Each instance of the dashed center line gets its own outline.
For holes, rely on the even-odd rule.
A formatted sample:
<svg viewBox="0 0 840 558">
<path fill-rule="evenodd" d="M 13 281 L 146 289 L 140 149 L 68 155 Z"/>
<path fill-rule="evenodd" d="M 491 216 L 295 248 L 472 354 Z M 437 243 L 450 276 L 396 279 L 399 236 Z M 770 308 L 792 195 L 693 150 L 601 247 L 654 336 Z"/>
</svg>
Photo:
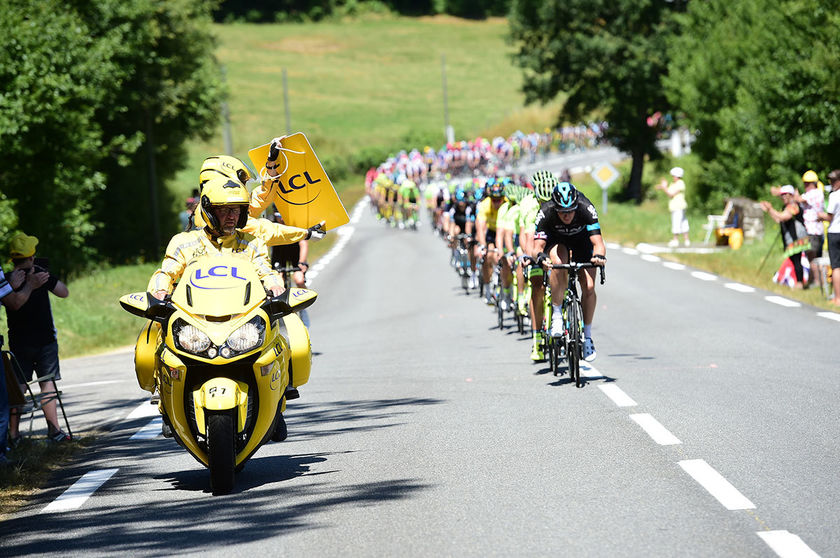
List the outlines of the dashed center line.
<svg viewBox="0 0 840 558">
<path fill-rule="evenodd" d="M 701 459 L 679 461 L 679 464 L 682 468 L 725 507 L 729 510 L 755 509 L 755 505 L 713 468 Z"/>
<path fill-rule="evenodd" d="M 46 513 L 70 511 L 80 508 L 91 495 L 116 473 L 118 469 L 117 468 L 91 471 L 87 473 L 71 486 L 59 497 L 44 508 L 40 513 Z"/>
<path fill-rule="evenodd" d="M 681 441 L 677 438 L 651 415 L 646 413 L 636 414 L 629 415 L 631 419 L 641 426 L 644 431 L 657 443 L 661 445 L 672 445 L 681 444 Z"/>
<path fill-rule="evenodd" d="M 777 530 L 773 531 L 764 531 L 756 533 L 776 554 L 782 558 L 819 558 L 819 555 L 804 543 L 800 537 L 785 530 Z"/>
<path fill-rule="evenodd" d="M 603 392 L 619 407 L 626 407 L 635 406 L 638 404 L 630 397 L 618 386 L 614 384 L 606 384 L 604 385 L 598 385 L 599 389 Z"/>
<path fill-rule="evenodd" d="M 794 307 L 800 307 L 801 305 L 800 303 L 783 297 L 777 296 L 764 296 L 765 300 L 774 304 L 780 305 L 780 306 L 793 308 Z"/>
</svg>

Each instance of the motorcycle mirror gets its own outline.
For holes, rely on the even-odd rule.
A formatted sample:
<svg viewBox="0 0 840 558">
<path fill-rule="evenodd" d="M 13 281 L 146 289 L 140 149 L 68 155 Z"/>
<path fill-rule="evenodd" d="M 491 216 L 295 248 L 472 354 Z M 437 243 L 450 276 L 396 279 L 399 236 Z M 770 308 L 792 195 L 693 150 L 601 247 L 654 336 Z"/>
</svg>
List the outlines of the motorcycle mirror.
<svg viewBox="0 0 840 558">
<path fill-rule="evenodd" d="M 302 310 L 312 305 L 317 297 L 317 292 L 308 289 L 296 288 L 284 291 L 281 295 L 274 297 L 269 297 L 263 305 L 263 309 L 270 314 L 285 315 Z"/>
<path fill-rule="evenodd" d="M 148 299 L 149 298 L 148 293 L 139 292 L 137 293 L 133 293 L 122 296 L 119 301 L 121 306 L 128 312 L 139 317 L 146 317 L 146 312 L 149 306 Z"/>
</svg>

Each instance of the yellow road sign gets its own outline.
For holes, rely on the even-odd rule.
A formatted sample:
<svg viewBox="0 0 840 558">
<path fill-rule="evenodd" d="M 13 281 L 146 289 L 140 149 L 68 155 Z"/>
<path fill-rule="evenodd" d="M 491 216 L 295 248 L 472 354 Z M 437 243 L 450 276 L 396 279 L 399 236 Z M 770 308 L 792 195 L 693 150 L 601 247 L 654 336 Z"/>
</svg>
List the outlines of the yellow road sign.
<svg viewBox="0 0 840 558">
<path fill-rule="evenodd" d="M 281 153 L 277 161 L 278 177 L 270 180 L 276 181 L 273 201 L 287 225 L 306 228 L 323 221 L 328 231 L 349 222 L 349 217 L 342 203 L 317 156 L 303 133 L 297 133 L 281 139 Z M 261 178 L 268 178 L 264 169 L 269 153 L 270 143 L 249 150 L 249 156 L 256 169 L 261 170 Z"/>
<path fill-rule="evenodd" d="M 591 176 L 598 182 L 602 189 L 607 189 L 613 182 L 619 178 L 620 174 L 610 163 L 605 163 L 600 165 L 591 172 Z"/>
</svg>

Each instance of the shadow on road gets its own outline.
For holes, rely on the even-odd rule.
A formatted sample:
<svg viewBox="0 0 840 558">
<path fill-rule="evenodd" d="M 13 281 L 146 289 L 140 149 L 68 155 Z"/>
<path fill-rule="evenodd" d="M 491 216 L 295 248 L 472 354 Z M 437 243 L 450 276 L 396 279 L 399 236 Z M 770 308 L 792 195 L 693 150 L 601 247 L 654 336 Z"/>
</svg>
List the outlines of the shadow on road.
<svg viewBox="0 0 840 558">
<path fill-rule="evenodd" d="M 162 490 L 172 496 L 155 496 L 161 490 L 137 497 L 130 494 L 149 486 L 148 462 L 187 453 L 171 440 L 158 437 L 138 444 L 128 439 L 149 418 L 121 424 L 98 444 L 61 472 L 62 482 L 38 495 L 24 515 L 3 522 L 0 555 L 91 553 L 112 555 L 118 553 L 168 555 L 190 552 L 219 551 L 219 545 L 235 545 L 273 537 L 292 530 L 317 527 L 322 521 L 318 516 L 337 506 L 359 507 L 407 498 L 431 486 L 416 479 L 390 479 L 372 483 L 342 484 L 327 482 L 334 469 L 317 470 L 316 466 L 329 462 L 330 456 L 351 451 L 292 455 L 254 456 L 237 476 L 234 494 L 218 497 L 210 496 L 208 471 L 197 463 L 179 459 L 178 469 L 153 476 L 168 487 Z M 390 427 L 400 423 L 397 419 L 411 413 L 413 408 L 444 403 L 442 399 L 422 398 L 382 399 L 291 404 L 287 414 L 291 440 L 298 441 L 351 432 Z M 39 515 L 38 511 L 64 491 L 69 484 L 88 471 L 119 466 L 119 471 L 103 488 L 103 495 L 90 501 L 78 512 Z M 319 482 L 293 482 L 303 477 L 326 479 Z M 123 505 L 121 493 L 133 503 Z"/>
</svg>

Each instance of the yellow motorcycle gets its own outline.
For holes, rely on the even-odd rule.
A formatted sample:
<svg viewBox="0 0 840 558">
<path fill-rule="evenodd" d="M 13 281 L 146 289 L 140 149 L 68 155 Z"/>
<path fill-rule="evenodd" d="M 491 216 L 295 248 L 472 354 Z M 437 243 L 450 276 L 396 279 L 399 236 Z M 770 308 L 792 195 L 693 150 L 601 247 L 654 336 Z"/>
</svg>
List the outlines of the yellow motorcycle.
<svg viewBox="0 0 840 558">
<path fill-rule="evenodd" d="M 308 332 L 295 312 L 311 306 L 317 295 L 313 290 L 294 288 L 276 297 L 267 296 L 256 270 L 249 261 L 235 256 L 204 256 L 188 264 L 170 299 L 160 301 L 144 291 L 121 296 L 120 303 L 126 311 L 149 320 L 138 337 L 135 354 L 135 367 L 140 388 L 159 394 L 164 435 L 171 436 L 209 470 L 212 494 L 224 494 L 233 490 L 235 475 L 262 444 L 269 440 L 282 441 L 286 436 L 286 426 L 282 414 L 285 410 L 287 391 L 297 394 L 295 389 L 308 381 L 311 365 L 311 350 Z"/>
</svg>

